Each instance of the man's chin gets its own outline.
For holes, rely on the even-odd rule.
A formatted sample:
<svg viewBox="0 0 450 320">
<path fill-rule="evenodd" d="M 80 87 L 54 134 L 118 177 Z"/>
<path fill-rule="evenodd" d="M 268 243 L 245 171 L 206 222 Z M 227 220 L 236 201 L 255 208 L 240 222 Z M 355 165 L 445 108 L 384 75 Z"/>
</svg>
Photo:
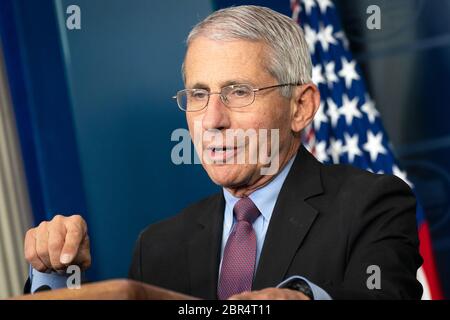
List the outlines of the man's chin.
<svg viewBox="0 0 450 320">
<path fill-rule="evenodd" d="M 211 177 L 210 175 L 210 178 L 215 184 L 225 188 L 233 188 L 240 185 L 238 181 L 235 181 L 238 179 L 234 179 L 231 177 L 225 177 L 217 176 Z"/>
<path fill-rule="evenodd" d="M 238 165 L 225 165 L 208 165 L 208 168 L 206 170 L 210 178 L 214 183 L 223 187 L 228 188 L 234 189 L 247 184 L 251 180 L 253 168 L 249 168 L 248 166 Z"/>
<path fill-rule="evenodd" d="M 211 180 L 216 184 L 227 188 L 239 184 L 239 180 L 243 180 L 239 176 L 242 171 L 232 165 L 209 165 L 208 169 L 206 170 Z"/>
</svg>

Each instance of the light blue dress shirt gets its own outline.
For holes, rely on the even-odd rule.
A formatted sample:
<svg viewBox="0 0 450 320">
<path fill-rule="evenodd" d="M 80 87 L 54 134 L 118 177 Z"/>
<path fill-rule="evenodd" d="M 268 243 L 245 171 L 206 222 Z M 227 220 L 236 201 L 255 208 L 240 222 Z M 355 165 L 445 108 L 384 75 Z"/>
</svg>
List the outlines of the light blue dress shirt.
<svg viewBox="0 0 450 320">
<path fill-rule="evenodd" d="M 279 193 L 295 159 L 295 155 L 285 166 L 277 176 L 265 186 L 252 192 L 249 196 L 261 213 L 261 215 L 254 221 L 253 226 L 256 236 L 257 243 L 256 262 L 256 266 L 258 266 L 263 245 L 270 221 Z M 234 206 L 240 198 L 234 196 L 227 190 L 223 188 L 224 197 L 226 202 L 225 206 L 221 252 L 220 271 L 222 264 L 223 254 L 226 243 L 236 221 L 236 219 L 233 214 L 233 210 Z M 295 278 L 300 278 L 306 281 L 310 287 L 316 300 L 331 300 L 331 297 L 322 289 L 299 275 L 288 278 L 278 285 L 278 287 Z"/>
<path fill-rule="evenodd" d="M 30 267 L 29 275 L 31 286 L 30 292 L 33 293 L 38 289 L 44 286 L 48 286 L 52 290 L 62 288 L 67 288 L 67 282 L 68 276 L 65 274 L 59 274 L 55 272 L 40 272 Z"/>
<path fill-rule="evenodd" d="M 256 236 L 257 242 L 256 265 L 258 265 L 264 241 L 276 201 L 280 191 L 296 157 L 293 157 L 276 177 L 267 185 L 253 192 L 249 197 L 254 203 L 262 214 L 254 221 L 253 226 Z M 52 289 L 62 288 L 66 286 L 66 276 L 53 273 L 42 273 L 30 268 L 31 293 L 32 293 L 38 288 L 44 285 L 48 286 Z M 226 202 L 225 206 L 221 252 L 220 270 L 222 263 L 223 251 L 229 236 L 236 221 L 233 214 L 233 208 L 239 198 L 235 197 L 227 190 L 223 188 L 224 197 Z M 305 278 L 299 275 L 288 278 L 278 285 L 278 287 L 295 278 L 300 278 L 306 281 L 311 287 L 315 300 L 331 300 L 331 298 L 324 290 Z"/>
</svg>

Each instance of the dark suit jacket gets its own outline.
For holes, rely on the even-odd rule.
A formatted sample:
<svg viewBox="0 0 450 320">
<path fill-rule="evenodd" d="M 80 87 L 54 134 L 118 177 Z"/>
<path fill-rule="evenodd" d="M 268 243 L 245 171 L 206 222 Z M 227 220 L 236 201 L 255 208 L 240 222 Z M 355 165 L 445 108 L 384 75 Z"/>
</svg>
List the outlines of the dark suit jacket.
<svg viewBox="0 0 450 320">
<path fill-rule="evenodd" d="M 318 161 L 302 146 L 278 196 L 268 229 L 253 284 L 254 290 L 275 286 L 291 275 L 303 276 L 324 289 L 335 299 L 421 299 L 422 287 L 416 279 L 416 273 L 423 260 L 418 251 L 418 238 L 415 214 L 416 202 L 410 188 L 401 180 L 393 176 L 377 175 L 349 166 L 339 165 L 323 165 Z M 216 299 L 216 292 L 219 268 L 223 218 L 225 202 L 221 192 L 193 204 L 174 217 L 150 226 L 141 233 L 136 245 L 129 274 L 130 278 L 206 299 Z M 366 273 L 369 265 L 379 266 L 381 273 L 381 289 L 368 290 L 367 281 L 372 272 Z"/>
</svg>

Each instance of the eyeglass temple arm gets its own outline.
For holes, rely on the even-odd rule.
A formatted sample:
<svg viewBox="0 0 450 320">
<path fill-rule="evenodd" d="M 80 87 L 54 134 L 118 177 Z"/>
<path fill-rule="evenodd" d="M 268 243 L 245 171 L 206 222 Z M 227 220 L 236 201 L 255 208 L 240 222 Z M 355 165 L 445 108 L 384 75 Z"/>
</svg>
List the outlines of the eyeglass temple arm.
<svg viewBox="0 0 450 320">
<path fill-rule="evenodd" d="M 289 84 L 280 84 L 267 87 L 253 89 L 253 92 L 256 92 L 264 90 L 278 87 L 289 86 L 298 86 L 302 84 L 300 83 L 295 83 L 297 84 L 291 83 L 287 83 Z"/>
</svg>

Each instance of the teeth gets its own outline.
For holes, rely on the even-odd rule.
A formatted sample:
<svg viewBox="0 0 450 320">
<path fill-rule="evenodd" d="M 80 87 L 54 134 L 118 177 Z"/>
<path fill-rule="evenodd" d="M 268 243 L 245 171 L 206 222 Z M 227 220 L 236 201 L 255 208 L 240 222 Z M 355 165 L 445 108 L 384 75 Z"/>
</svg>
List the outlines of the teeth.
<svg viewBox="0 0 450 320">
<path fill-rule="evenodd" d="M 235 148 L 233 147 L 210 147 L 209 149 L 215 152 L 221 152 L 229 150 L 233 150 Z"/>
</svg>

